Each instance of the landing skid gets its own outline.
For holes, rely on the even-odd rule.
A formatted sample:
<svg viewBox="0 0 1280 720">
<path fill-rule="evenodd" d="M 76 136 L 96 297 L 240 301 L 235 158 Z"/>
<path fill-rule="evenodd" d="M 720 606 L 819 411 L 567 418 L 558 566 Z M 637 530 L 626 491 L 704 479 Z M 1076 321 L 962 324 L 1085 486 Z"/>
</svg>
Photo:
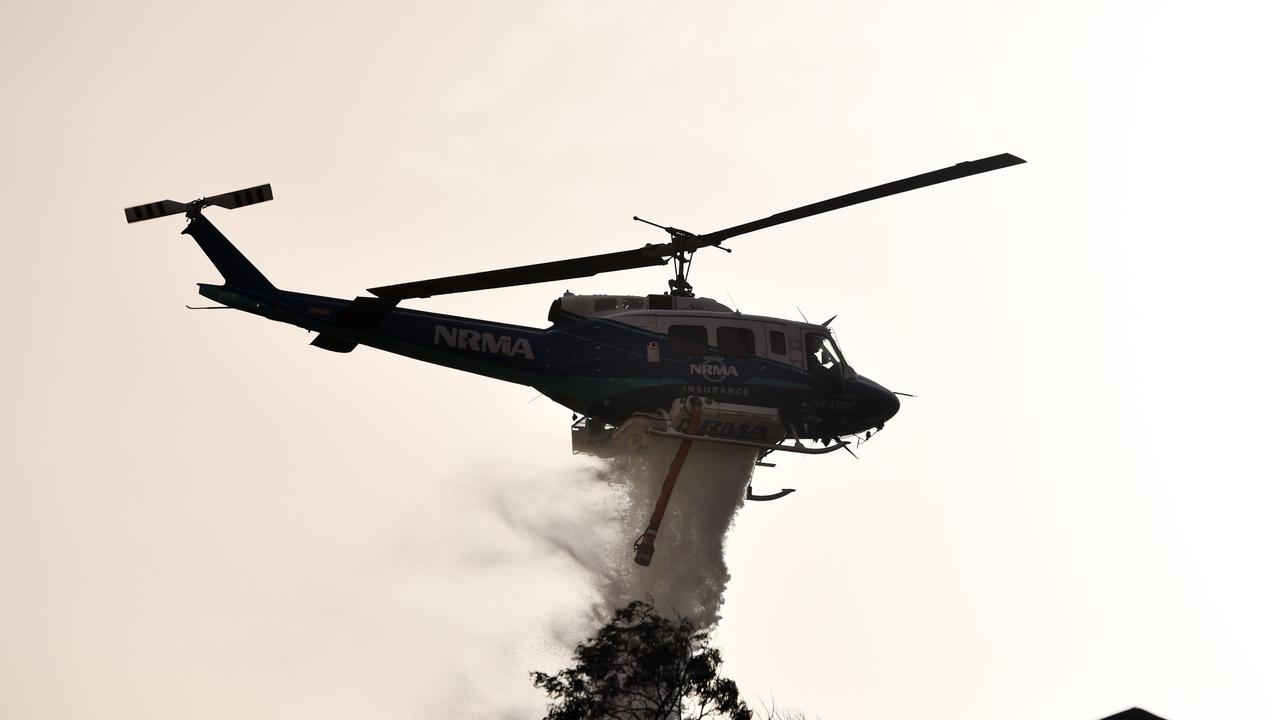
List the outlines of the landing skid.
<svg viewBox="0 0 1280 720">
<path fill-rule="evenodd" d="M 757 495 L 752 492 L 752 486 L 748 484 L 746 499 L 753 501 L 770 501 L 782 498 L 794 492 L 796 489 L 789 488 L 785 488 L 777 492 L 763 495 Z"/>
</svg>

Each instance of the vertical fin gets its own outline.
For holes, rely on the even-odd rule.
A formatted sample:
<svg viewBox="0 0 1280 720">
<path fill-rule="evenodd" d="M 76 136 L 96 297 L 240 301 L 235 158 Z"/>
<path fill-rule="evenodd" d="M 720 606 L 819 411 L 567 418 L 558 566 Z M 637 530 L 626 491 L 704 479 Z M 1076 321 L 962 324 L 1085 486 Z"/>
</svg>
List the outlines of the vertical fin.
<svg viewBox="0 0 1280 720">
<path fill-rule="evenodd" d="M 222 275 L 227 285 L 248 291 L 271 292 L 277 290 L 258 269 L 209 221 L 199 211 L 191 214 L 190 222 L 183 233 L 192 236 Z"/>
</svg>

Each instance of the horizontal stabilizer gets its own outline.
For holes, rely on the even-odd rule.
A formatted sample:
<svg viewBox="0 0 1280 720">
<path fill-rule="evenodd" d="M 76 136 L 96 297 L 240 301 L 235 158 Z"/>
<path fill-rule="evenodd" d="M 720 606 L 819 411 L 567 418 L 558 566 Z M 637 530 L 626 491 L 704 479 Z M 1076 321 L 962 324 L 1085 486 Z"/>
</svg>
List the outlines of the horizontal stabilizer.
<svg viewBox="0 0 1280 720">
<path fill-rule="evenodd" d="M 203 208 L 212 205 L 229 209 L 233 209 L 272 200 L 273 196 L 270 184 L 262 185 L 200 199 L 185 203 L 167 200 L 131 207 L 125 210 L 127 222 L 132 223 L 165 216 L 198 211 Z"/>
<path fill-rule="evenodd" d="M 310 344 L 316 347 L 333 352 L 344 353 L 350 352 L 359 344 L 355 342 L 339 338 L 335 336 L 326 334 L 319 334 Z"/>
<path fill-rule="evenodd" d="M 397 302 L 368 297 L 357 297 L 340 312 L 336 319 L 339 324 L 354 330 L 366 330 L 378 324 L 393 310 Z M 360 343 L 343 339 L 322 332 L 312 341 L 311 345 L 327 350 L 344 353 L 351 351 Z"/>
<path fill-rule="evenodd" d="M 367 297 L 357 297 L 340 313 L 337 319 L 342 324 L 364 329 L 372 327 L 385 318 L 396 305 L 396 301 Z"/>
</svg>

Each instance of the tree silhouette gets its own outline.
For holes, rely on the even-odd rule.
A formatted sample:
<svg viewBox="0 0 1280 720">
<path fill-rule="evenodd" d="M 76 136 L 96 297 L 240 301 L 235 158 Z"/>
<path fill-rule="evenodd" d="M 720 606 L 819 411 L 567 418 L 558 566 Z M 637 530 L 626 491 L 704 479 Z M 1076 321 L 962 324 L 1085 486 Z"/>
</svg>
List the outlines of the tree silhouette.
<svg viewBox="0 0 1280 720">
<path fill-rule="evenodd" d="M 688 618 L 667 619 L 657 613 L 650 602 L 635 601 L 617 611 L 612 619 L 593 637 L 578 645 L 574 652 L 574 665 L 556 674 L 532 673 L 534 685 L 544 690 L 551 700 L 545 720 L 751 720 L 752 712 L 739 698 L 736 682 L 719 676 L 721 657 L 719 651 L 709 645 L 707 631 L 696 628 Z"/>
</svg>

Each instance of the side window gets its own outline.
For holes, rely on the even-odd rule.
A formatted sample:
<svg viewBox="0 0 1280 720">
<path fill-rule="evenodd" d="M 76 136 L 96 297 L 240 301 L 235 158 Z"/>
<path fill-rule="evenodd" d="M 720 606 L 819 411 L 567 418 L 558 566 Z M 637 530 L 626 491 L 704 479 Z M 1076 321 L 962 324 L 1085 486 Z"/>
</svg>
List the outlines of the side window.
<svg viewBox="0 0 1280 720">
<path fill-rule="evenodd" d="M 730 327 L 719 327 L 717 331 L 717 345 L 720 354 L 726 356 L 750 356 L 755 355 L 754 333 L 748 328 Z"/>
<path fill-rule="evenodd" d="M 672 354 L 702 355 L 706 354 L 708 345 L 706 328 L 702 326 L 690 325 L 672 325 L 669 329 L 669 341 Z"/>
<path fill-rule="evenodd" d="M 617 308 L 617 299 L 612 297 L 597 298 L 594 303 L 594 311 L 597 312 L 613 310 Z"/>
<path fill-rule="evenodd" d="M 775 355 L 784 356 L 788 354 L 786 335 L 783 331 L 771 330 L 769 334 L 770 352 Z"/>
</svg>

